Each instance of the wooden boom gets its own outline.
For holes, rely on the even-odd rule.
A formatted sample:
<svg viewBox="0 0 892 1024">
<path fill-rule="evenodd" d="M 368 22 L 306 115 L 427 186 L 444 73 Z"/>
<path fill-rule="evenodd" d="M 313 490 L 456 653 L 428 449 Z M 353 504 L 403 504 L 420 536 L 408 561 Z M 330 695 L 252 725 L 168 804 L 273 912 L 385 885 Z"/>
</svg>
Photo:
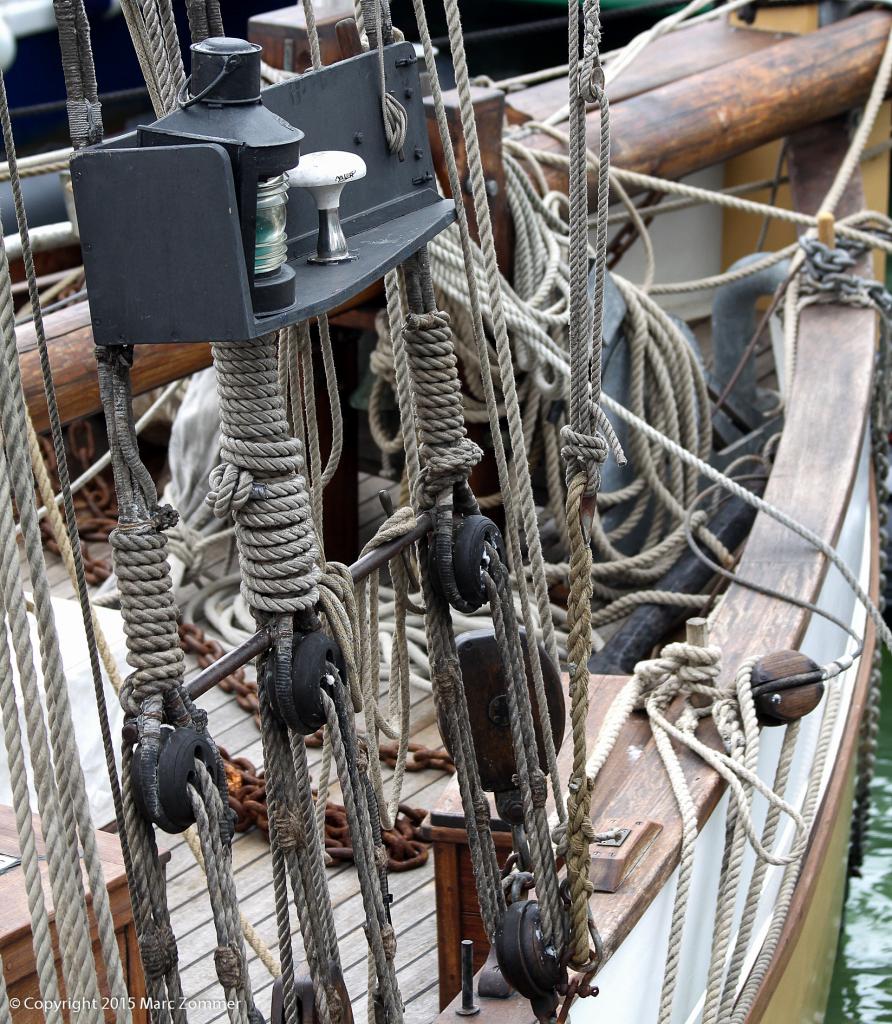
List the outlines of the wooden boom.
<svg viewBox="0 0 892 1024">
<path fill-rule="evenodd" d="M 45 327 L 57 399 L 63 424 L 101 410 L 88 303 L 80 302 L 45 317 Z M 135 394 L 140 394 L 189 375 L 212 364 L 209 344 L 162 344 L 136 347 L 132 377 Z M 26 402 L 36 429 L 41 432 L 50 428 L 34 327 L 30 323 L 17 328 L 17 341 Z"/>
<path fill-rule="evenodd" d="M 870 10 L 803 36 L 788 37 L 766 48 L 637 95 L 616 104 L 611 110 L 612 164 L 620 168 L 675 179 L 846 112 L 864 103 L 873 82 L 892 26 L 892 13 Z M 555 108 L 555 88 L 548 84 L 549 110 L 541 102 L 539 86 L 507 95 L 514 122 L 545 117 Z M 553 152 L 565 152 L 558 140 L 536 133 L 525 141 L 535 149 Z M 588 145 L 597 150 L 599 126 L 597 111 L 589 116 L 587 131 Z M 553 187 L 566 189 L 566 173 L 557 169 L 548 172 Z M 682 32 L 674 36 L 676 52 L 687 52 Z"/>
</svg>

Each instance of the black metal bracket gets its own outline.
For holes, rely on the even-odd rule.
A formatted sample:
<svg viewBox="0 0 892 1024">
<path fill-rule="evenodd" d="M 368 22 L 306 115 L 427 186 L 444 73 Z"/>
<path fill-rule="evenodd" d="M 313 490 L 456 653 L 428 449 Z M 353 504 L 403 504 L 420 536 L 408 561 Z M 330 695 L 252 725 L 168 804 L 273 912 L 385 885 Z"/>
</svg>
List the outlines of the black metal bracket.
<svg viewBox="0 0 892 1024">
<path fill-rule="evenodd" d="M 411 255 L 455 219 L 454 203 L 437 193 L 418 68 L 411 43 L 398 43 L 384 48 L 387 85 L 407 110 L 408 127 L 403 159 L 389 150 L 384 132 L 376 51 L 362 54 L 263 90 L 262 108 L 303 132 L 301 155 L 331 149 L 357 154 L 366 162 L 367 176 L 345 187 L 341 201 L 341 222 L 355 260 L 324 267 L 307 262 L 315 249 L 319 218 L 313 200 L 303 189 L 290 188 L 287 209 L 287 261 L 282 269 L 294 274 L 294 300 L 278 311 L 259 316 L 255 310 L 253 269 L 246 256 L 253 229 L 245 181 L 234 174 L 235 161 L 245 159 L 249 148 L 235 146 L 231 138 L 189 137 L 184 128 L 193 109 L 178 111 L 138 131 L 79 151 L 72 160 L 72 175 L 95 340 L 100 345 L 249 339 L 317 315 L 353 297 Z"/>
</svg>

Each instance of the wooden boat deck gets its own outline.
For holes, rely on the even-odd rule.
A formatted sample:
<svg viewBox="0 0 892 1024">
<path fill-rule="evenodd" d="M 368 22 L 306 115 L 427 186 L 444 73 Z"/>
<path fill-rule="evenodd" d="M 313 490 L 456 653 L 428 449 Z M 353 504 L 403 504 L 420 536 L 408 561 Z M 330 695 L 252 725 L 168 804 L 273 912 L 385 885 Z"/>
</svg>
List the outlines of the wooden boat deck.
<svg viewBox="0 0 892 1024">
<path fill-rule="evenodd" d="M 171 916 L 178 943 L 184 994 L 190 1002 L 190 1023 L 203 1024 L 229 1019 L 213 965 L 215 941 L 213 919 L 206 893 L 204 877 L 184 839 L 160 836 L 158 841 L 170 854 L 167 872 Z M 406 1005 L 406 1024 L 427 1024 L 439 1014 L 437 929 L 433 850 L 422 868 L 390 874 L 394 919 L 398 940 L 398 978 Z M 335 864 L 327 870 L 346 982 L 353 1000 L 353 1014 L 358 1024 L 367 1021 L 365 942 L 362 926 L 365 917 L 354 865 Z M 235 835 L 232 860 L 242 910 L 277 957 L 277 937 L 268 842 L 262 833 L 255 829 Z M 262 746 L 259 732 L 250 714 L 239 707 L 235 696 L 216 688 L 197 701 L 208 713 L 211 736 L 234 757 L 244 757 L 262 768 Z M 387 488 L 398 501 L 398 487 L 383 477 L 361 474 L 359 488 L 360 547 L 371 537 L 383 517 L 377 492 Z M 451 776 L 430 769 L 406 774 L 402 801 L 411 806 L 429 809 L 438 805 Z M 431 696 L 415 689 L 412 708 L 413 740 L 432 747 L 441 745 Z M 259 1009 L 268 1015 L 273 980 L 257 955 L 249 948 L 249 973 Z M 48 571 L 54 597 L 75 600 L 75 594 L 61 561 L 48 553 Z M 773 361 L 768 350 L 759 357 L 759 384 L 773 385 Z M 311 773 L 318 767 L 321 750 L 308 750 Z M 294 921 L 295 955 L 300 965 L 303 947 Z M 93 544 L 90 551 L 99 558 L 109 554 L 101 545 Z M 382 770 L 386 786 L 393 772 L 386 766 Z M 214 556 L 208 559 L 208 570 L 214 573 Z M 226 557 L 222 547 L 216 558 Z"/>
<path fill-rule="evenodd" d="M 167 869 L 169 901 L 172 923 L 177 937 L 184 994 L 190 1003 L 189 1024 L 204 1024 L 229 1018 L 214 967 L 215 931 L 203 875 L 184 839 L 159 835 L 159 844 L 171 853 Z M 439 1011 L 433 853 L 426 864 L 413 870 L 390 874 L 397 942 L 398 978 L 406 1004 L 406 1024 L 427 1024 Z M 327 870 L 346 982 L 353 1001 L 353 1015 L 358 1024 L 367 1021 L 367 989 L 366 944 L 362 926 L 365 918 L 357 875 L 353 864 L 336 864 Z M 234 837 L 233 862 L 242 911 L 277 957 L 277 937 L 268 842 L 264 834 L 255 829 Z M 234 757 L 241 756 L 262 768 L 261 736 L 250 714 L 239 707 L 234 696 L 217 688 L 197 701 L 208 713 L 211 736 Z M 451 777 L 433 769 L 406 773 L 402 801 L 412 807 L 431 808 Z M 393 481 L 363 474 L 360 481 L 360 541 L 364 545 L 383 517 L 377 491 L 385 487 L 398 496 Z M 433 747 L 441 746 L 431 695 L 413 688 L 412 740 Z M 252 949 L 248 948 L 250 975 L 258 1007 L 268 1019 L 273 979 Z M 73 599 L 75 595 L 60 560 L 47 555 L 49 575 L 54 597 Z M 300 969 L 303 946 L 294 920 L 295 956 Z M 309 749 L 309 764 L 314 774 L 322 753 L 320 749 Z M 386 787 L 393 772 L 384 766 L 382 772 Z M 100 545 L 90 545 L 95 556 L 105 555 Z M 333 787 L 332 799 L 339 801 L 339 791 Z"/>
<path fill-rule="evenodd" d="M 228 1018 L 223 1004 L 204 1006 L 222 999 L 213 964 L 214 924 L 204 888 L 204 878 L 184 840 L 169 844 L 168 889 L 172 920 L 178 941 L 184 992 L 189 999 L 203 1002 L 190 1011 L 190 1021 L 200 1024 Z M 423 867 L 390 875 L 394 919 L 398 940 L 398 976 L 406 1006 L 406 1020 L 412 1024 L 431 1021 L 438 1011 L 436 925 L 432 855 Z M 353 1014 L 358 1023 L 366 1021 L 366 943 L 362 927 L 365 917 L 355 868 L 352 864 L 331 866 L 327 871 L 346 982 L 353 1001 Z M 233 848 L 235 880 L 243 911 L 275 954 L 277 937 L 268 843 L 262 833 L 254 830 L 235 837 Z M 216 689 L 199 701 L 208 711 L 212 736 L 234 756 L 245 756 L 257 765 L 262 759 L 260 734 L 250 717 L 225 693 Z M 410 806 L 429 807 L 436 801 L 450 776 L 429 769 L 407 774 L 402 797 Z M 414 727 L 413 739 L 428 745 L 439 745 L 431 696 L 417 693 L 412 712 Z M 249 949 L 249 970 L 259 1008 L 268 1014 L 272 980 L 259 958 Z M 311 771 L 318 765 L 321 750 L 309 750 Z M 299 964 L 303 950 L 295 925 L 295 953 Z M 384 769 L 385 785 L 392 772 Z"/>
</svg>

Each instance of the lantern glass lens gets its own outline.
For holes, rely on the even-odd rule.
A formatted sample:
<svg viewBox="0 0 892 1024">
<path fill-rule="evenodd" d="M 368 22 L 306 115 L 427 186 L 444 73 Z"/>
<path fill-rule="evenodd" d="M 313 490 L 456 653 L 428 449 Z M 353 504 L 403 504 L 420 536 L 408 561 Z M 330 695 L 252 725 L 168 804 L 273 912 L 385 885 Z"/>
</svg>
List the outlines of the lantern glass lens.
<svg viewBox="0 0 892 1024">
<path fill-rule="evenodd" d="M 286 213 L 288 184 L 287 176 L 283 174 L 275 178 L 260 182 L 258 188 L 254 271 L 256 276 L 271 273 L 284 263 L 287 257 L 286 228 Z"/>
</svg>

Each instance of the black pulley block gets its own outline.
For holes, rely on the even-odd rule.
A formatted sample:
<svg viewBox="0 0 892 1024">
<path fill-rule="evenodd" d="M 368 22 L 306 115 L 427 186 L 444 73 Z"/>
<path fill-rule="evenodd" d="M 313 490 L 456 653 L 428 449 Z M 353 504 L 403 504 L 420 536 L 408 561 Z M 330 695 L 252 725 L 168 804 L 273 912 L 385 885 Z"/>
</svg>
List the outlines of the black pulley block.
<svg viewBox="0 0 892 1024">
<path fill-rule="evenodd" d="M 335 666 L 343 680 L 346 674 L 345 662 L 339 645 L 320 631 L 294 635 L 290 671 L 280 671 L 274 656 L 267 661 L 266 684 L 267 690 L 273 710 L 287 726 L 302 735 L 310 735 L 326 724 L 326 717 L 321 691 L 329 687 L 330 664 Z"/>
<path fill-rule="evenodd" d="M 189 785 L 197 785 L 195 761 L 200 761 L 215 780 L 219 782 L 217 752 L 208 737 L 188 727 L 174 729 L 164 728 L 161 734 L 160 749 L 157 762 L 143 743 L 138 744 L 133 754 L 132 773 L 135 801 L 142 815 L 168 834 L 179 834 L 195 822 L 195 817 L 188 791 Z"/>
<path fill-rule="evenodd" d="M 486 549 L 487 543 L 498 551 L 500 559 L 505 560 L 504 541 L 498 526 L 486 516 L 474 514 L 457 517 L 452 530 L 452 538 L 446 538 L 437 530 L 430 546 L 428 560 L 429 574 L 434 587 L 457 611 L 474 612 L 488 602 L 488 594 L 481 574 L 489 559 Z"/>
<path fill-rule="evenodd" d="M 538 1020 L 548 1020 L 552 1018 L 559 1001 L 558 987 L 566 983 L 566 968 L 562 966 L 554 949 L 544 944 L 538 901 L 523 899 L 508 906 L 496 935 L 495 946 L 498 963 L 503 975 L 513 988 L 530 1001 Z"/>
</svg>

